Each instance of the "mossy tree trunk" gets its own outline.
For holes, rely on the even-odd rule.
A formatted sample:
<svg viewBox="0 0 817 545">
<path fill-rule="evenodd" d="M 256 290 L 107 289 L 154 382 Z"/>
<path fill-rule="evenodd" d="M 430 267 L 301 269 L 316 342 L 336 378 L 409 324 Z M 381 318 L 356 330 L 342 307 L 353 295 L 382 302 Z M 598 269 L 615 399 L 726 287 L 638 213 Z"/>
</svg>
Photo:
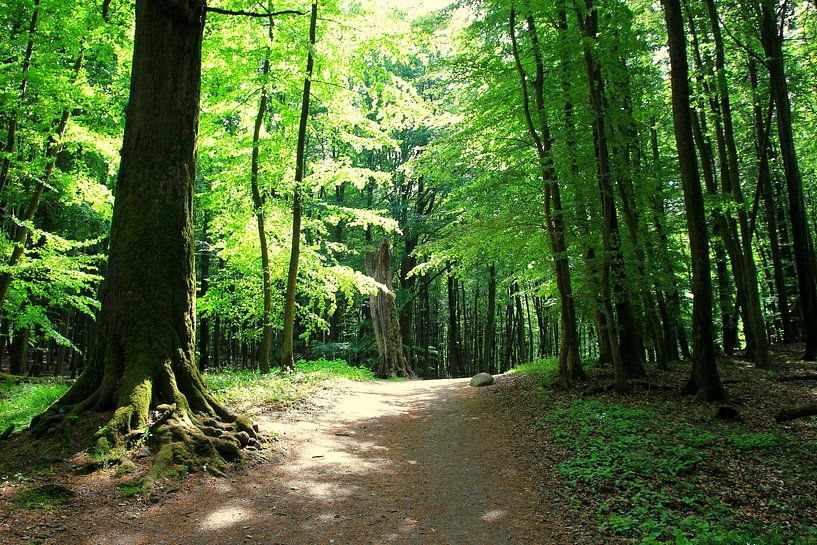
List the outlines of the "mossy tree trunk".
<svg viewBox="0 0 817 545">
<path fill-rule="evenodd" d="M 411 377 L 413 374 L 404 353 L 399 318 L 392 289 L 391 266 L 391 253 L 388 239 L 384 239 L 376 251 L 367 253 L 365 259 L 366 273 L 379 283 L 386 287 L 388 291 L 379 289 L 377 293 L 370 296 L 370 303 L 373 326 L 379 354 L 379 361 L 374 373 L 380 378 L 397 377 Z"/>
<path fill-rule="evenodd" d="M 150 427 L 161 448 L 156 463 L 218 461 L 239 456 L 239 448 L 256 436 L 250 420 L 232 414 L 209 394 L 194 362 L 195 280 L 192 211 L 201 70 L 201 51 L 205 9 L 204 0 L 137 0 L 136 27 L 131 87 L 112 224 L 108 268 L 101 295 L 103 307 L 86 369 L 71 389 L 49 410 L 32 423 L 35 435 L 44 436 L 86 412 L 114 412 L 108 423 L 96 433 L 96 447 L 103 450 L 126 445 Z"/>
</svg>

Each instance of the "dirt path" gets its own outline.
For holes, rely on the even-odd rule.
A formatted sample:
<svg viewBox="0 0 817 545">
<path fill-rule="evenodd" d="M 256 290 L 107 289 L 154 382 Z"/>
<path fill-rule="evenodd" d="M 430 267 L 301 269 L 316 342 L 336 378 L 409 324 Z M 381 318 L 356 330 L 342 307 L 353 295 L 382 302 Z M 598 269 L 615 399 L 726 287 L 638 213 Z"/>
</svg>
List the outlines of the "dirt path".
<svg viewBox="0 0 817 545">
<path fill-rule="evenodd" d="M 334 403 L 323 410 L 275 421 L 262 421 L 262 426 L 279 431 L 286 458 L 280 463 L 265 463 L 225 479 L 193 475 L 155 505 L 116 497 L 95 498 L 79 489 L 79 499 L 88 509 L 61 520 L 56 512 L 44 525 L 50 537 L 38 542 L 70 545 L 232 545 L 257 543 L 271 545 L 445 544 L 449 545 L 546 544 L 572 543 L 562 535 L 564 506 L 541 506 L 541 495 L 531 490 L 529 467 L 515 457 L 506 404 L 495 403 L 491 390 L 470 388 L 466 380 L 354 383 Z"/>
</svg>

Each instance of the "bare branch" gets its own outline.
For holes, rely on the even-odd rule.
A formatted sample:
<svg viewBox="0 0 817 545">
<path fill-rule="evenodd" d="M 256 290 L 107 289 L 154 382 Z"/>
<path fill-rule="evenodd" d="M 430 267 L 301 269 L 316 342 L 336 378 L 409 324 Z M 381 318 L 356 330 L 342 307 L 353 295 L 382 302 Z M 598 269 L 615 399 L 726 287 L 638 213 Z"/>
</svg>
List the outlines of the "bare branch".
<svg viewBox="0 0 817 545">
<path fill-rule="evenodd" d="M 274 12 L 253 12 L 238 10 L 229 10 L 213 7 L 207 7 L 205 12 L 236 16 L 241 16 L 263 18 L 267 18 L 285 15 L 305 15 L 304 12 L 296 10 L 285 10 Z"/>
</svg>

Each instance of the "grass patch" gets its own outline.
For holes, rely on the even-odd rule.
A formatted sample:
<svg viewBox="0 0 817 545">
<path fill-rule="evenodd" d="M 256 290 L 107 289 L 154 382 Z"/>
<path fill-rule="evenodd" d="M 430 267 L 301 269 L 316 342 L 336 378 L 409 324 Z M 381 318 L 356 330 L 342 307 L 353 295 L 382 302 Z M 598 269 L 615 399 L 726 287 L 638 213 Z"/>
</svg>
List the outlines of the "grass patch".
<svg viewBox="0 0 817 545">
<path fill-rule="evenodd" d="M 356 380 L 374 380 L 374 375 L 369 368 L 351 366 L 343 360 L 332 360 L 321 359 L 312 361 L 297 361 L 295 371 L 286 372 L 276 368 L 266 375 L 254 370 L 222 370 L 204 373 L 205 381 L 219 400 L 252 414 L 259 406 L 270 405 L 281 407 L 295 406 L 326 381 L 341 378 Z"/>
<path fill-rule="evenodd" d="M 18 384 L 11 380 L 0 382 L 0 432 L 4 431 L 9 425 L 14 425 L 16 429 L 23 429 L 29 425 L 33 417 L 45 411 L 48 407 L 68 390 L 69 385 L 59 378 L 52 381 L 39 381 L 35 383 L 22 382 Z"/>
<path fill-rule="evenodd" d="M 713 487 L 709 478 L 734 462 L 751 471 L 763 469 L 770 452 L 785 455 L 793 440 L 783 434 L 755 433 L 736 433 L 720 424 L 694 426 L 683 420 L 682 407 L 670 402 L 656 402 L 646 406 L 630 406 L 594 399 L 579 399 L 553 410 L 539 419 L 536 426 L 550 430 L 555 441 L 565 447 L 570 456 L 557 467 L 572 492 L 572 500 L 577 505 L 590 501 L 595 507 L 600 529 L 610 531 L 628 542 L 646 545 L 673 543 L 677 545 L 708 544 L 746 545 L 817 544 L 817 529 L 803 526 L 783 531 L 777 521 L 785 514 L 786 506 L 780 503 L 779 511 L 771 510 L 763 524 L 752 525 L 739 520 L 740 508 L 728 503 L 730 486 Z M 781 467 L 810 465 L 804 452 L 801 460 L 775 460 Z M 798 475 L 784 473 L 782 477 L 793 482 Z"/>
<path fill-rule="evenodd" d="M 558 360 L 555 358 L 548 358 L 546 359 L 538 359 L 527 363 L 521 364 L 508 371 L 509 374 L 516 374 L 529 375 L 535 378 L 542 386 L 549 386 L 558 383 L 559 379 Z"/>
</svg>

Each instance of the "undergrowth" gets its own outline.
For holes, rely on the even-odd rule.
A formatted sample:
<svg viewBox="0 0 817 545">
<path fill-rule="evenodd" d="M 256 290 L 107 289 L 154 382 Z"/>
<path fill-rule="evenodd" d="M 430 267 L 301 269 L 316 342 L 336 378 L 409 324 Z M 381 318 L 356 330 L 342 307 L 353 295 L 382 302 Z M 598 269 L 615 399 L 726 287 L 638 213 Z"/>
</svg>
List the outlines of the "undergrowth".
<svg viewBox="0 0 817 545">
<path fill-rule="evenodd" d="M 310 361 L 297 361 L 295 370 L 290 372 L 276 369 L 265 375 L 255 370 L 230 370 L 226 369 L 205 372 L 204 377 L 206 382 L 220 400 L 244 412 L 254 413 L 266 405 L 282 407 L 294 406 L 303 400 L 312 392 L 328 380 L 339 378 L 362 381 L 375 379 L 372 372 L 369 368 L 352 366 L 343 360 L 332 360 L 321 359 Z"/>
<path fill-rule="evenodd" d="M 738 464 L 742 471 L 759 471 L 772 459 L 778 462 L 782 477 L 795 486 L 799 471 L 815 465 L 808 458 L 808 450 L 791 449 L 793 440 L 782 433 L 741 432 L 716 424 L 692 425 L 678 418 L 683 409 L 671 402 L 656 402 L 648 406 L 627 406 L 594 399 L 577 399 L 546 414 L 537 421 L 537 427 L 549 429 L 556 442 L 564 446 L 571 455 L 557 467 L 572 492 L 571 500 L 575 506 L 592 498 L 601 529 L 609 530 L 630 542 L 651 545 L 661 543 L 715 545 L 817 545 L 817 529 L 809 527 L 782 529 L 787 507 L 770 498 L 767 520 L 750 523 L 738 520 L 739 507 L 728 503 L 734 496 L 728 488 L 739 483 L 712 482 L 711 475 L 720 475 L 728 464 Z M 786 471 L 789 465 L 800 466 L 797 471 Z"/>
<path fill-rule="evenodd" d="M 27 427 L 30 423 L 32 418 L 45 410 L 68 390 L 69 385 L 59 378 L 52 381 L 39 381 L 35 383 L 29 383 L 23 382 L 18 384 L 10 380 L 0 382 L 0 433 L 13 424 L 17 430 Z"/>
</svg>

